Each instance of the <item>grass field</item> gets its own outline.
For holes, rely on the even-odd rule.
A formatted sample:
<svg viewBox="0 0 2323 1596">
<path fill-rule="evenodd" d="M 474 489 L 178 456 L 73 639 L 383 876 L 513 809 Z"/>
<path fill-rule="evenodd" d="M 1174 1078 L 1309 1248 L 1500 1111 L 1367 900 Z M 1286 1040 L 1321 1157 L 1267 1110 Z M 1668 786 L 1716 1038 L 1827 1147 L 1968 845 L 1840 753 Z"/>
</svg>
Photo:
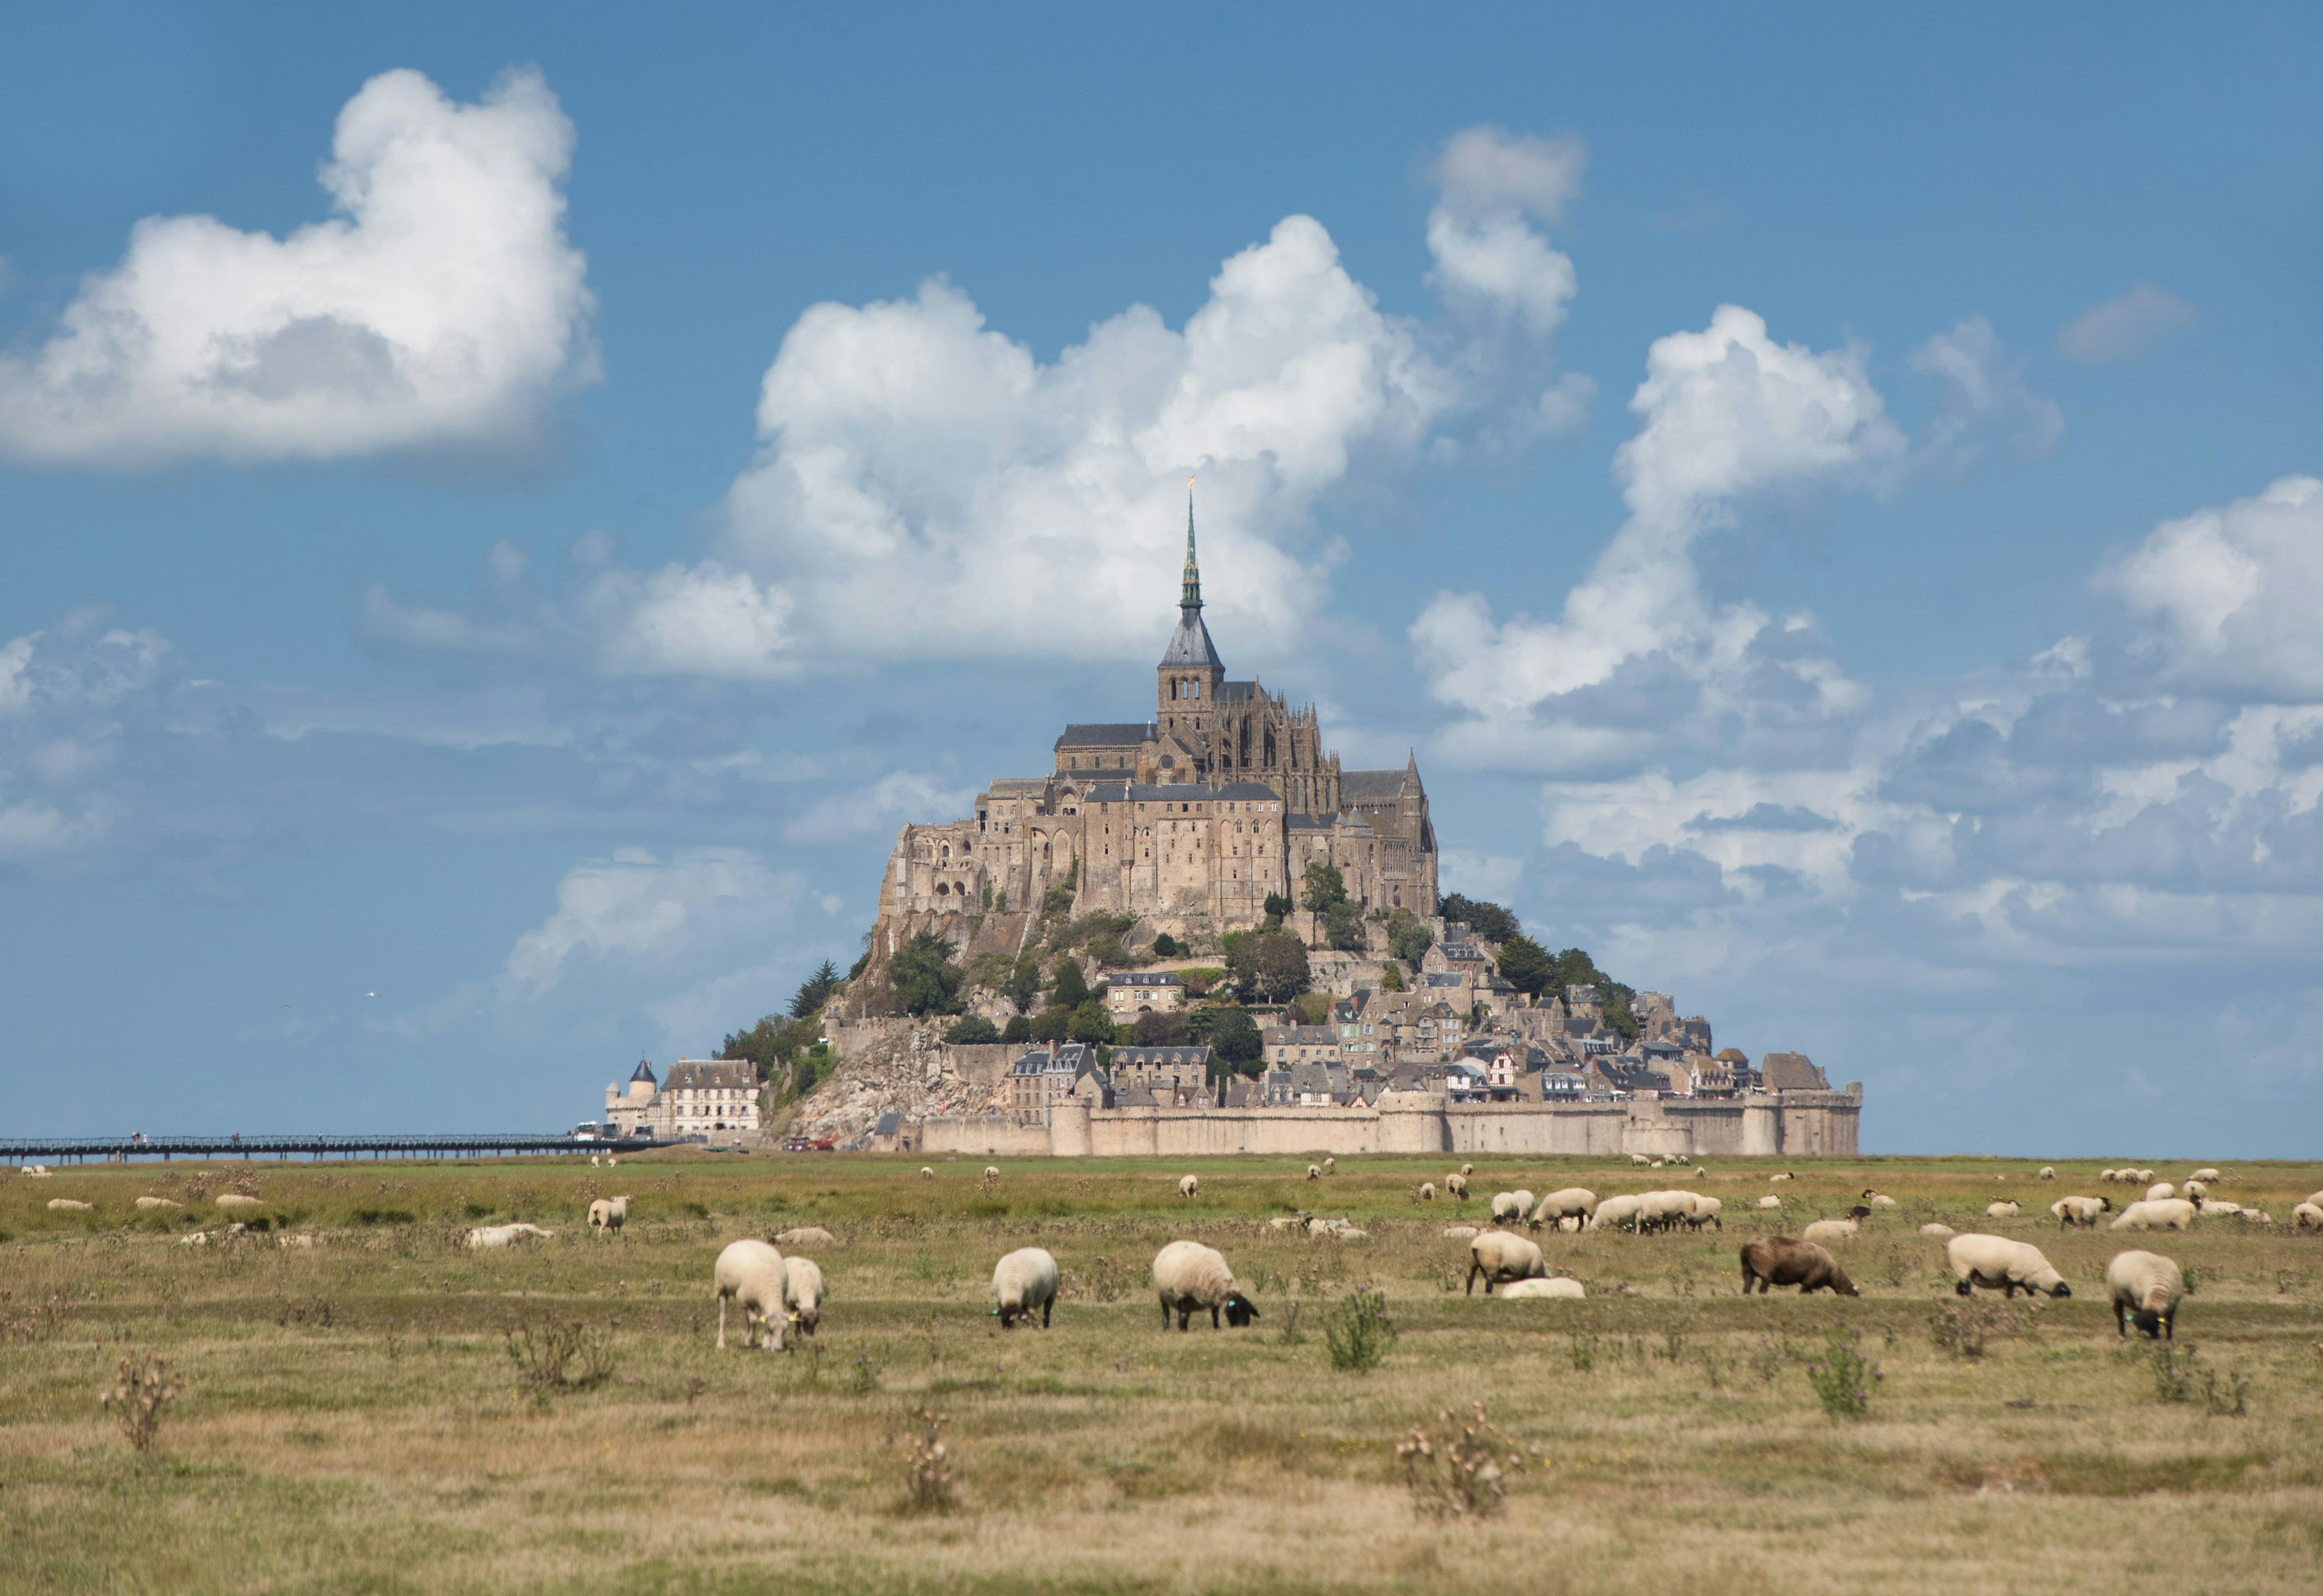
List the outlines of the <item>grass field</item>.
<svg viewBox="0 0 2323 1596">
<path fill-rule="evenodd" d="M 2288 1234 L 2291 1204 L 2323 1183 L 2323 1165 L 2231 1165 L 2218 1195 L 2273 1212 L 2273 1230 L 2212 1218 L 2187 1235 L 2128 1238 L 1982 1218 L 1987 1201 L 2100 1192 L 2095 1167 L 1969 1160 L 1798 1164 L 1792 1184 L 1738 1160 L 1703 1178 L 1570 1159 L 1481 1164 L 1465 1212 L 1412 1194 L 1449 1162 L 1361 1158 L 1311 1183 L 1300 1160 L 1009 1163 L 987 1184 L 981 1165 L 843 1157 L 665 1155 L 601 1170 L 565 1162 L 168 1165 L 5 1178 L 0 1208 L 0 1590 L 78 1591 L 1352 1591 L 1653 1592 L 2285 1591 L 2323 1590 L 2323 1240 Z M 1572 1185 L 1609 1194 L 1681 1184 L 1725 1199 L 1723 1234 L 1539 1236 L 1553 1268 L 1585 1281 L 1588 1301 L 1503 1302 L 1458 1291 L 1464 1244 L 1441 1235 L 1497 1188 Z M 717 1353 L 710 1267 L 724 1242 L 813 1222 L 840 1238 L 819 1252 L 833 1296 L 810 1351 Z M 1746 1237 L 1841 1213 L 1869 1185 L 1902 1201 L 1843 1252 L 1863 1298 L 1741 1298 L 1735 1249 Z M 2035 1240 L 2074 1287 L 2070 1302 L 1978 1310 L 1961 1350 L 1959 1309 L 1927 1219 Z M 1484 1404 L 1507 1485 L 1497 1514 L 1435 1516 L 1396 1456 L 1410 1429 Z M 1252 1330 L 1163 1334 L 1146 1272 L 1157 1247 L 1187 1235 L 1224 1250 L 1264 1315 Z M 2100 1277 L 2123 1245 L 2170 1252 L 2194 1276 L 2172 1368 L 2116 1336 Z M 1053 1329 L 1000 1332 L 987 1309 L 993 1261 L 1018 1244 L 1049 1247 L 1069 1273 Z M 190 1381 L 141 1454 L 98 1399 L 127 1353 L 156 1353 Z M 1358 1288 L 1382 1292 L 1398 1339 L 1368 1374 L 1333 1367 L 1325 1324 Z M 1879 1367 L 1861 1417 L 1827 1417 L 1811 1375 L 1837 1335 Z M 276 1231 L 197 1248 L 177 1243 L 231 1189 L 260 1197 Z M 509 1344 L 577 1323 L 584 1335 L 562 1386 L 528 1377 Z M 906 1451 L 941 1413 L 951 1504 L 915 1506 Z M 1342 1244 L 1272 1234 L 1263 1219 L 1298 1207 L 1354 1219 L 1370 1241 Z M 558 1232 L 526 1251 L 473 1254 L 458 1243 L 467 1225 L 512 1218 Z M 593 1243 L 581 1220 L 588 1200 L 631 1194 L 627 1234 Z M 176 1197 L 187 1209 L 139 1214 L 138 1195 Z"/>
</svg>

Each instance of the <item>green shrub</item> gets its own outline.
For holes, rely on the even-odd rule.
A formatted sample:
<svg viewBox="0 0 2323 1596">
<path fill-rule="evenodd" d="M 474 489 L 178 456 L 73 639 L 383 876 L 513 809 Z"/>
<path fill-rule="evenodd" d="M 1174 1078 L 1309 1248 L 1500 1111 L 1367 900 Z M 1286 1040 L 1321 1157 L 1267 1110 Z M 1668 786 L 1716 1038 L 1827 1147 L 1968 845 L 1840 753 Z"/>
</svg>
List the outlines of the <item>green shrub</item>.
<svg viewBox="0 0 2323 1596">
<path fill-rule="evenodd" d="M 1387 1312 L 1383 1292 L 1358 1289 L 1346 1297 L 1326 1315 L 1324 1331 L 1330 1361 L 1334 1369 L 1365 1374 L 1383 1361 L 1399 1335 Z"/>
<path fill-rule="evenodd" d="M 1823 1360 L 1809 1364 L 1806 1371 L 1827 1416 L 1835 1421 L 1844 1418 L 1859 1418 L 1867 1413 L 1871 1388 L 1885 1377 L 1879 1368 L 1861 1354 L 1859 1330 L 1832 1334 Z"/>
</svg>

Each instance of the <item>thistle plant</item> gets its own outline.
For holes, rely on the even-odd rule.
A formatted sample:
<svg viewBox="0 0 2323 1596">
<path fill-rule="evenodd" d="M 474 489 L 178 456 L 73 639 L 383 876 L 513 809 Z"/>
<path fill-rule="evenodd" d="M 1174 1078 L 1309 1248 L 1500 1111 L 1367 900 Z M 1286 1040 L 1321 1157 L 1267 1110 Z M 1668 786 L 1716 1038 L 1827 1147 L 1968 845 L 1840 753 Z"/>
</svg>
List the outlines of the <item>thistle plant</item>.
<svg viewBox="0 0 2323 1596">
<path fill-rule="evenodd" d="M 1860 1418 L 1867 1414 L 1871 1389 L 1885 1377 L 1880 1368 L 1861 1354 L 1859 1330 L 1832 1335 L 1823 1359 L 1807 1365 L 1807 1374 L 1828 1417 L 1834 1420 Z"/>
<path fill-rule="evenodd" d="M 1324 1331 L 1333 1368 L 1364 1374 L 1382 1362 L 1397 1338 L 1397 1330 L 1387 1314 L 1383 1292 L 1360 1289 L 1351 1293 L 1325 1316 Z"/>
</svg>

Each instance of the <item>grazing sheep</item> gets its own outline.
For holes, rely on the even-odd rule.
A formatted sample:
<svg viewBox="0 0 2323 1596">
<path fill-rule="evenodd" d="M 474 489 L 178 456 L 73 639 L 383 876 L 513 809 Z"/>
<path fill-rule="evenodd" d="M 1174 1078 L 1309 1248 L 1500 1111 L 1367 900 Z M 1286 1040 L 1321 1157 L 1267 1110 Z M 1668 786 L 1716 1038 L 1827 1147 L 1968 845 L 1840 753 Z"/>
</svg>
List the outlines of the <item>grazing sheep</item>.
<svg viewBox="0 0 2323 1596">
<path fill-rule="evenodd" d="M 528 1238 L 548 1239 L 556 1234 L 526 1222 L 473 1228 L 467 1233 L 466 1244 L 473 1250 L 506 1248 L 513 1246 Z"/>
<path fill-rule="evenodd" d="M 935 1174 L 932 1167 L 923 1166 L 919 1172 L 921 1179 L 932 1179 Z"/>
<path fill-rule="evenodd" d="M 1422 1182 L 1419 1188 L 1417 1194 L 1420 1201 L 1431 1201 L 1436 1198 L 1437 1191 L 1433 1182 Z"/>
<path fill-rule="evenodd" d="M 1189 1174 L 1180 1178 L 1178 1188 L 1181 1198 L 1193 1199 L 1198 1196 L 1199 1184 L 1198 1177 Z"/>
<path fill-rule="evenodd" d="M 2101 1183 L 2112 1183 L 2116 1180 L 2118 1172 L 2116 1169 L 2107 1168 L 2100 1171 L 2098 1179 Z"/>
<path fill-rule="evenodd" d="M 1651 1167 L 1652 1160 L 1646 1155 L 1639 1153 L 1633 1153 L 1630 1155 L 1630 1163 L 1635 1167 Z"/>
<path fill-rule="evenodd" d="M 1986 1212 L 1989 1218 L 2006 1218 L 2018 1216 L 2021 1211 L 2019 1205 L 2015 1200 L 1995 1201 L 1987 1206 Z"/>
<path fill-rule="evenodd" d="M 1504 1231 L 1485 1231 L 1470 1241 L 1471 1267 L 1467 1276 L 1466 1293 L 1472 1295 L 1478 1277 L 1483 1277 L 1488 1297 L 1492 1294 L 1496 1284 L 1547 1276 L 1547 1270 L 1540 1247 L 1528 1239 Z"/>
<path fill-rule="evenodd" d="M 1448 1194 L 1457 1200 L 1464 1202 L 1470 1195 L 1467 1176 L 1464 1173 L 1455 1173 L 1446 1176 L 1445 1188 Z"/>
<path fill-rule="evenodd" d="M 277 1239 L 278 1246 L 284 1249 L 313 1249 L 317 1244 L 314 1235 L 306 1234 L 279 1235 Z"/>
<path fill-rule="evenodd" d="M 1859 1204 L 1851 1207 L 1845 1217 L 1859 1222 L 1872 1216 L 1872 1209 L 1867 1206 Z"/>
<path fill-rule="evenodd" d="M 2302 1231 L 2310 1229 L 2323 1231 L 2323 1205 L 2318 1205 L 2311 1201 L 2304 1201 L 2295 1206 L 2293 1211 L 2294 1229 Z"/>
<path fill-rule="evenodd" d="M 265 1206 L 260 1198 L 247 1195 L 229 1192 L 218 1196 L 214 1199 L 216 1206 L 228 1212 L 248 1212 Z"/>
<path fill-rule="evenodd" d="M 1852 1219 L 1814 1221 L 1802 1230 L 1800 1240 L 1827 1247 L 1834 1243 L 1856 1239 L 1859 1229 L 1858 1222 Z"/>
<path fill-rule="evenodd" d="M 1321 1169 L 1319 1166 L 1310 1163 L 1307 1168 L 1306 1178 L 1310 1181 L 1318 1180 L 1321 1177 Z"/>
<path fill-rule="evenodd" d="M 803 1226 L 781 1232 L 773 1239 L 780 1246 L 828 1246 L 835 1243 L 836 1239 L 831 1231 L 820 1226 Z"/>
<path fill-rule="evenodd" d="M 1333 1230 L 1331 1238 L 1344 1243 L 1369 1241 L 1368 1232 L 1342 1221 Z"/>
<path fill-rule="evenodd" d="M 1597 1200 L 1594 1193 L 1585 1188 L 1569 1188 L 1549 1192 L 1539 1199 L 1531 1215 L 1535 1225 L 1577 1216 L 1584 1219 L 1595 1211 Z"/>
<path fill-rule="evenodd" d="M 1621 1195 L 1602 1200 L 1591 1218 L 1588 1228 L 1593 1231 L 1621 1229 L 1637 1230 L 1643 1208 L 1643 1198 L 1635 1195 Z"/>
<path fill-rule="evenodd" d="M 2125 1338 L 2132 1321 L 2151 1338 L 2174 1340 L 2174 1316 L 2185 1291 L 2180 1265 L 2167 1257 L 2142 1251 L 2128 1251 L 2116 1254 L 2107 1267 L 2106 1280 L 2112 1298 L 2118 1335 Z"/>
<path fill-rule="evenodd" d="M 1949 1239 L 1956 1234 L 1951 1228 L 1940 1223 L 1933 1222 L 1919 1226 L 1919 1234 L 1940 1239 Z"/>
<path fill-rule="evenodd" d="M 737 1302 L 745 1315 L 746 1349 L 758 1347 L 760 1329 L 766 1331 L 768 1350 L 783 1350 L 785 1344 L 785 1310 L 784 1305 L 789 1279 L 783 1256 L 775 1246 L 762 1241 L 745 1239 L 733 1242 L 721 1251 L 714 1265 L 713 1284 L 720 1308 L 717 1348 L 724 1350 L 728 1301 Z"/>
<path fill-rule="evenodd" d="M 2038 1178 L 2043 1180 L 2052 1180 L 2056 1179 L 2056 1172 L 2053 1167 L 2043 1166 L 2040 1170 Z"/>
<path fill-rule="evenodd" d="M 588 1221 L 592 1230 L 601 1234 L 618 1234 L 625 1225 L 629 1198 L 627 1195 L 608 1198 L 601 1198 L 592 1202 L 588 1211 Z"/>
<path fill-rule="evenodd" d="M 1779 1182 L 1791 1181 L 1796 1179 L 1795 1172 L 1777 1172 L 1769 1177 L 1770 1182 Z"/>
<path fill-rule="evenodd" d="M 1048 1329 L 1060 1283 L 1060 1271 L 1054 1257 L 1042 1248 L 1028 1247 L 1011 1252 L 999 1261 L 994 1272 L 992 1288 L 1003 1331 L 1012 1329 L 1016 1317 L 1028 1317 L 1037 1307 L 1042 1329 Z"/>
<path fill-rule="evenodd" d="M 48 1200 L 46 1206 L 49 1210 L 61 1212 L 93 1212 L 94 1205 L 88 1202 L 76 1199 L 60 1197 Z"/>
<path fill-rule="evenodd" d="M 2095 1229 L 2099 1215 L 2111 1210 L 2109 1198 L 2099 1197 L 2068 1196 L 2052 1204 L 2049 1211 L 2059 1220 L 2061 1228 L 2072 1228 L 2075 1225 Z"/>
<path fill-rule="evenodd" d="M 1513 1192 L 1502 1192 L 1494 1195 L 1491 1202 L 1491 1215 L 1495 1224 L 1513 1222 L 1524 1218 L 1527 1213 L 1526 1207 L 1519 1203 L 1517 1194 Z"/>
<path fill-rule="evenodd" d="M 2129 1203 L 2109 1226 L 2112 1231 L 2144 1231 L 2160 1227 L 2183 1231 L 2190 1228 L 2197 1215 L 2196 1206 L 2181 1198 L 2161 1200 L 2145 1200 Z"/>
<path fill-rule="evenodd" d="M 2181 1195 L 2199 1204 L 2208 1198 L 2208 1184 L 2190 1178 L 2181 1186 Z"/>
<path fill-rule="evenodd" d="M 1336 1173 L 1336 1158 L 1327 1156 L 1321 1164 L 1326 1174 Z"/>
<path fill-rule="evenodd" d="M 592 1153 L 591 1159 L 591 1164 L 592 1168 L 600 1167 L 601 1160 L 600 1155 Z"/>
<path fill-rule="evenodd" d="M 2144 1193 L 2144 1200 L 2153 1201 L 2169 1200 L 2178 1197 L 2178 1192 L 2171 1183 L 2164 1181 L 2153 1183 Z"/>
<path fill-rule="evenodd" d="M 32 1164 L 21 1166 L 21 1173 L 28 1178 L 43 1179 L 52 1178 L 53 1172 L 49 1166 L 41 1164 Z"/>
<path fill-rule="evenodd" d="M 2192 1180 L 2214 1183 L 2221 1181 L 2223 1178 L 2217 1168 L 2206 1167 L 2196 1170 L 2188 1178 Z"/>
<path fill-rule="evenodd" d="M 1947 1260 L 1957 1277 L 1956 1294 L 1967 1298 L 1976 1286 L 2002 1289 L 2012 1298 L 2018 1289 L 2045 1293 L 2058 1298 L 2070 1298 L 2070 1289 L 2038 1249 L 2029 1243 L 1987 1234 L 1970 1234 L 1953 1236 L 1947 1243 Z"/>
<path fill-rule="evenodd" d="M 2154 1171 L 2150 1169 L 2142 1169 L 2136 1172 L 2137 1181 L 2150 1183 L 2154 1180 Z"/>
<path fill-rule="evenodd" d="M 179 1237 L 179 1243 L 182 1246 L 206 1246 L 209 1244 L 211 1237 L 207 1233 L 197 1231 Z"/>
<path fill-rule="evenodd" d="M 2318 1190 L 2308 1197 L 2305 1201 L 2309 1204 L 2323 1208 L 2323 1190 Z"/>
<path fill-rule="evenodd" d="M 1899 1206 L 1897 1200 L 1889 1196 L 1874 1192 L 1867 1192 L 1865 1196 L 1870 1207 L 1875 1209 L 1894 1208 Z"/>
<path fill-rule="evenodd" d="M 156 1196 L 141 1196 L 135 1199 L 135 1206 L 138 1209 L 145 1211 L 177 1209 L 182 1207 L 182 1204 L 166 1197 Z"/>
<path fill-rule="evenodd" d="M 1000 1174 L 999 1169 L 994 1166 L 987 1166 L 983 1172 L 983 1179 L 987 1181 L 998 1179 Z"/>
<path fill-rule="evenodd" d="M 785 1283 L 782 1307 L 786 1317 L 797 1324 L 803 1334 L 813 1335 L 819 1324 L 821 1307 L 826 1290 L 822 1271 L 811 1259 L 793 1254 L 784 1256 Z"/>
<path fill-rule="evenodd" d="M 1479 1234 L 1477 1227 L 1471 1225 L 1452 1225 L 1445 1228 L 1443 1234 L 1448 1239 L 1469 1239 Z"/>
<path fill-rule="evenodd" d="M 1757 1206 L 1762 1210 L 1779 1210 L 1782 1206 L 1781 1199 L 1773 1194 L 1760 1197 L 1757 1201 Z"/>
<path fill-rule="evenodd" d="M 1516 1199 L 1517 1206 L 1516 1217 L 1521 1221 L 1530 1215 L 1536 1202 L 1535 1195 L 1529 1189 L 1519 1188 L 1510 1195 Z"/>
<path fill-rule="evenodd" d="M 1581 1281 L 1563 1277 L 1521 1279 L 1510 1281 L 1499 1293 L 1501 1299 L 1550 1298 L 1584 1298 L 1586 1294 Z"/>
<path fill-rule="evenodd" d="M 2246 1211 L 2241 1206 L 2227 1200 L 2190 1199 L 2194 1201 L 2199 1216 L 2227 1216 L 2243 1214 Z"/>
<path fill-rule="evenodd" d="M 1689 1193 L 1694 1198 L 1686 1218 L 1690 1229 L 1697 1230 L 1708 1223 L 1722 1232 L 1722 1203 L 1721 1199 Z"/>
<path fill-rule="evenodd" d="M 1740 1248 L 1744 1295 L 1751 1294 L 1754 1282 L 1760 1296 L 1768 1294 L 1774 1285 L 1797 1285 L 1804 1296 L 1826 1288 L 1841 1296 L 1854 1298 L 1862 1295 L 1833 1257 L 1824 1247 L 1798 1238 L 1777 1236 L 1750 1240 Z"/>
<path fill-rule="evenodd" d="M 1181 1240 L 1169 1243 L 1157 1253 L 1152 1269 L 1165 1333 L 1174 1310 L 1180 1332 L 1188 1330 L 1190 1315 L 1198 1308 L 1208 1307 L 1217 1329 L 1221 1310 L 1230 1313 L 1238 1326 L 1259 1316 L 1240 1290 L 1224 1257 L 1215 1250 L 1196 1242 Z"/>
<path fill-rule="evenodd" d="M 1672 1229 L 1690 1215 L 1694 1197 L 1692 1193 L 1676 1190 L 1663 1190 L 1642 1194 L 1639 1226 L 1641 1231 L 1656 1232 Z"/>
</svg>

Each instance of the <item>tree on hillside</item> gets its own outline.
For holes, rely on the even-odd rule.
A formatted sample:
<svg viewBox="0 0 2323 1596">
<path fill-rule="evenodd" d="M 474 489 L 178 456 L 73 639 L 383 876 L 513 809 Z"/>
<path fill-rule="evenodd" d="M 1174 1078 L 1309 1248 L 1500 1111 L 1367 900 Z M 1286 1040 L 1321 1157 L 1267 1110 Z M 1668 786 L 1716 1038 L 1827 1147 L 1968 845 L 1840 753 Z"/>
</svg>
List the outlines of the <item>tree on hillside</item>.
<svg viewBox="0 0 2323 1596">
<path fill-rule="evenodd" d="M 1221 1075 L 1229 1069 L 1246 1075 L 1260 1074 L 1264 1045 L 1253 1016 L 1241 1007 L 1217 1007 L 1201 1010 L 1189 1018 L 1189 1032 L 1198 1041 L 1206 1041 L 1213 1050 Z"/>
<path fill-rule="evenodd" d="M 1007 977 L 1004 991 L 1021 1014 L 1030 1014 L 1038 998 L 1041 986 L 1041 968 L 1038 955 L 1029 949 L 1018 954 Z"/>
<path fill-rule="evenodd" d="M 1302 894 L 1307 910 L 1320 913 L 1348 899 L 1342 873 L 1335 867 L 1319 863 L 1311 863 L 1305 867 Z"/>
<path fill-rule="evenodd" d="M 1383 968 L 1379 988 L 1386 992 L 1401 992 L 1407 989 L 1400 967 L 1392 962 Z"/>
<path fill-rule="evenodd" d="M 1265 929 L 1278 929 L 1284 917 L 1292 912 L 1294 906 L 1290 899 L 1281 894 L 1271 892 L 1264 898 L 1262 908 L 1267 922 Z"/>
<path fill-rule="evenodd" d="M 1500 905 L 1453 893 L 1441 899 L 1440 911 L 1446 922 L 1465 923 L 1480 939 L 1499 944 L 1520 933 L 1521 927 L 1516 916 Z"/>
<path fill-rule="evenodd" d="M 1585 950 L 1569 948 L 1556 956 L 1548 985 L 1560 995 L 1567 986 L 1583 985 L 1594 986 L 1598 992 L 1604 1023 L 1628 1040 L 1635 1040 L 1643 1029 L 1633 1012 L 1634 989 L 1606 976 Z"/>
<path fill-rule="evenodd" d="M 1352 952 L 1364 952 L 1369 948 L 1366 929 L 1360 907 L 1352 902 L 1343 899 L 1327 908 L 1324 917 L 1325 942 L 1331 949 Z"/>
<path fill-rule="evenodd" d="M 804 1020 L 819 1013 L 842 980 L 834 963 L 826 959 L 794 993 L 788 1006 L 788 1016 L 794 1020 Z"/>
<path fill-rule="evenodd" d="M 931 931 L 917 934 L 892 957 L 889 965 L 889 979 L 901 1004 L 914 1016 L 958 1012 L 958 995 L 965 977 L 959 968 L 951 962 L 950 944 Z"/>
<path fill-rule="evenodd" d="M 1256 940 L 1258 947 L 1256 976 L 1259 991 L 1270 1001 L 1285 1004 L 1306 990 L 1312 978 L 1306 949 L 1298 938 L 1284 932 L 1262 933 Z"/>
<path fill-rule="evenodd" d="M 1089 989 L 1078 960 L 1068 955 L 1060 955 L 1054 963 L 1051 985 L 1051 1001 L 1054 1005 L 1070 1009 L 1077 1007 L 1089 998 Z"/>
<path fill-rule="evenodd" d="M 1520 934 L 1509 939 L 1499 947 L 1497 961 L 1501 977 L 1529 995 L 1538 998 L 1547 987 L 1556 972 L 1556 961 L 1532 938 Z"/>
<path fill-rule="evenodd" d="M 1414 919 L 1408 919 L 1402 923 L 1391 925 L 1390 938 L 1391 950 L 1395 957 L 1417 967 L 1433 943 L 1433 934 L 1428 925 Z"/>
<path fill-rule="evenodd" d="M 969 1014 L 954 1023 L 945 1032 L 945 1041 L 949 1043 L 964 1045 L 994 1043 L 1001 1040 L 1001 1031 L 990 1020 L 981 1015 Z"/>
</svg>

